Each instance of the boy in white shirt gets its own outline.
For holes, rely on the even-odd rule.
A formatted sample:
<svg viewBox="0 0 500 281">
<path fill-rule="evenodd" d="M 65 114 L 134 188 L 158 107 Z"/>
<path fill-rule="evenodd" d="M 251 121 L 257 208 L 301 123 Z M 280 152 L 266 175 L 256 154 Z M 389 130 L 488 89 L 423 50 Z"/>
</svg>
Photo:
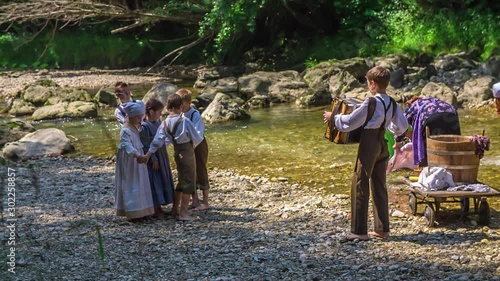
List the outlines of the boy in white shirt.
<svg viewBox="0 0 500 281">
<path fill-rule="evenodd" d="M 118 122 L 123 125 L 126 119 L 125 119 L 127 115 L 125 110 L 124 109 L 125 105 L 129 102 L 135 102 L 137 101 L 131 99 L 131 92 L 128 84 L 120 81 L 115 83 L 115 95 L 119 98 L 121 103 L 118 106 L 115 111 L 115 118 L 116 116 Z"/>
<path fill-rule="evenodd" d="M 373 96 L 365 100 L 361 106 L 348 115 L 335 115 L 335 125 L 340 131 L 349 132 L 364 125 L 359 144 L 354 174 L 351 189 L 351 232 L 345 236 L 347 240 L 367 240 L 371 237 L 384 238 L 389 237 L 389 220 L 388 193 L 386 185 L 386 169 L 389 155 L 387 143 L 384 137 L 385 129 L 398 136 L 404 133 L 409 125 L 401 109 L 392 98 L 388 96 L 385 92 L 390 80 L 390 72 L 385 68 L 378 66 L 368 70 L 366 77 L 369 90 Z M 370 189 L 370 179 L 372 183 L 371 190 L 373 199 L 374 225 L 374 231 L 368 233 L 368 208 Z M 330 120 L 332 112 L 325 112 L 323 116 L 325 120 Z M 371 120 L 367 118 L 370 105 L 373 113 Z"/>
<path fill-rule="evenodd" d="M 201 115 L 198 111 L 191 107 L 192 98 L 191 97 L 191 91 L 184 89 L 179 89 L 176 94 L 182 97 L 183 103 L 183 116 L 187 118 L 193 123 L 199 135 L 203 137 L 203 141 L 195 148 L 196 168 L 196 189 L 202 190 L 202 201 L 199 200 L 197 190 L 193 193 L 192 200 L 192 207 L 197 211 L 207 210 L 210 208 L 208 196 L 209 194 L 209 181 L 207 167 L 208 151 L 208 145 L 204 133 L 205 126 Z"/>
<path fill-rule="evenodd" d="M 195 190 L 196 180 L 196 166 L 194 148 L 202 141 L 202 137 L 198 133 L 189 119 L 182 116 L 182 100 L 179 95 L 173 94 L 168 97 L 166 109 L 170 112 L 165 120 L 160 126 L 153 141 L 151 142 L 149 150 L 141 161 L 147 162 L 150 156 L 164 145 L 174 144 L 174 158 L 176 163 L 178 175 L 178 182 L 175 189 L 174 205 L 171 214 L 177 219 L 181 221 L 192 221 L 197 219 L 189 215 L 188 210 L 190 197 Z"/>
</svg>

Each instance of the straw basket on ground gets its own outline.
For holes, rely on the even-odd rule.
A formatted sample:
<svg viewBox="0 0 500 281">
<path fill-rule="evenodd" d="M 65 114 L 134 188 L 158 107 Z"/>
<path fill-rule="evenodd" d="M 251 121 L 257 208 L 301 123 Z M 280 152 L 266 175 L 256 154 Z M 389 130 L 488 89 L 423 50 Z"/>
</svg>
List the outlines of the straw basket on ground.
<svg viewBox="0 0 500 281">
<path fill-rule="evenodd" d="M 476 142 L 471 142 L 469 136 L 453 135 L 435 135 L 427 138 L 427 149 L 428 167 L 442 167 L 452 174 L 454 181 L 458 183 L 472 183 L 477 182 L 477 178 L 480 160 L 475 154 L 476 146 Z"/>
</svg>

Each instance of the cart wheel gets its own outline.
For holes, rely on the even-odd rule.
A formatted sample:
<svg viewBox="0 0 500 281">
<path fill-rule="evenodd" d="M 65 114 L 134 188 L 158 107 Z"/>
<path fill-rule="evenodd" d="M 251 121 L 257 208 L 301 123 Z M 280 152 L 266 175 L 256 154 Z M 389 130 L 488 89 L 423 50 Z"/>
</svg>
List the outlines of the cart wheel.
<svg viewBox="0 0 500 281">
<path fill-rule="evenodd" d="M 464 214 L 468 213 L 470 208 L 470 201 L 468 197 L 467 197 L 460 199 L 461 208 L 461 212 Z"/>
<path fill-rule="evenodd" d="M 478 211 L 479 217 L 479 224 L 486 225 L 487 227 L 490 223 L 490 210 L 489 205 L 487 201 L 482 199 L 480 203 Z"/>
<path fill-rule="evenodd" d="M 416 215 L 417 211 L 417 200 L 416 195 L 412 192 L 410 193 L 409 194 L 409 200 L 408 202 L 409 210 L 412 215 Z"/>
<path fill-rule="evenodd" d="M 424 218 L 425 216 L 427 226 L 430 227 L 434 226 L 435 220 L 435 212 L 432 206 L 432 204 L 428 203 L 425 207 L 424 214 Z"/>
</svg>

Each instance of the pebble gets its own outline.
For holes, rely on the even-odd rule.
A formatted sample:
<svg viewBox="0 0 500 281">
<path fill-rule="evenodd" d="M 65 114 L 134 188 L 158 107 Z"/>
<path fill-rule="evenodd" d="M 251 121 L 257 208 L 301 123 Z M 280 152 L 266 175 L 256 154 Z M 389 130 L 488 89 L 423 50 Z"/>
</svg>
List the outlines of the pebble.
<svg viewBox="0 0 500 281">
<path fill-rule="evenodd" d="M 391 238 L 386 240 L 346 241 L 343 236 L 349 231 L 350 196 L 345 194 L 324 194 L 298 184 L 285 181 L 271 181 L 265 177 L 238 175 L 231 171 L 210 170 L 212 210 L 195 214 L 201 219 L 193 223 L 180 223 L 169 217 L 149 220 L 143 223 L 129 223 L 122 217 L 116 217 L 112 204 L 100 198 L 114 198 L 114 164 L 106 164 L 106 159 L 72 158 L 43 158 L 36 161 L 45 168 L 40 170 L 38 181 L 43 184 L 37 198 L 33 198 L 34 190 L 30 169 L 22 164 L 18 167 L 19 189 L 16 199 L 19 242 L 16 246 L 19 256 L 25 256 L 15 277 L 20 280 L 276 280 L 494 280 L 500 273 L 498 264 L 500 236 L 498 232 L 500 220 L 496 219 L 497 213 L 493 212 L 491 228 L 463 227 L 463 222 L 451 223 L 428 229 L 420 216 L 409 216 L 401 210 L 392 210 L 391 215 L 403 213 L 404 220 L 391 217 Z M 95 228 L 96 223 L 101 232 L 104 261 L 100 258 L 99 243 Z M 373 216 L 370 208 L 369 229 L 373 229 Z M 389 191 L 399 190 L 400 186 L 388 184 Z M 432 272 L 432 277 L 425 272 Z"/>
</svg>

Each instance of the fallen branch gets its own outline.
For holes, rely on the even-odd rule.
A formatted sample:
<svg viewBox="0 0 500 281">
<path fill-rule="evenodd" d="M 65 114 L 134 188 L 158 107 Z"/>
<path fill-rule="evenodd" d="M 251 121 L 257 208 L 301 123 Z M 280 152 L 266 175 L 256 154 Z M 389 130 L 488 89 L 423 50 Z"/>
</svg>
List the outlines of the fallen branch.
<svg viewBox="0 0 500 281">
<path fill-rule="evenodd" d="M 20 23 L 31 22 L 39 20 L 57 20 L 64 23 L 73 22 L 79 22 L 85 19 L 93 18 L 96 19 L 103 18 L 110 19 L 133 20 L 137 23 L 113 31 L 115 33 L 122 31 L 148 23 L 158 21 L 165 21 L 179 23 L 186 25 L 196 25 L 203 19 L 202 15 L 193 14 L 171 15 L 164 15 L 151 13 L 147 11 L 137 10 L 132 11 L 123 6 L 108 4 L 92 1 L 87 1 L 83 0 L 79 1 L 63 0 L 52 1 L 46 0 L 40 0 L 36 1 L 31 1 L 20 3 L 13 3 L 6 5 L 0 6 L 0 24 L 11 23 Z"/>
<path fill-rule="evenodd" d="M 201 37 L 194 41 L 186 45 L 180 47 L 167 54 L 159 60 L 151 67 L 145 72 L 148 73 L 154 68 L 167 58 L 175 54 L 180 53 L 206 40 L 212 36 L 210 35 L 202 37 Z M 177 57 L 174 59 L 175 60 Z"/>
</svg>

